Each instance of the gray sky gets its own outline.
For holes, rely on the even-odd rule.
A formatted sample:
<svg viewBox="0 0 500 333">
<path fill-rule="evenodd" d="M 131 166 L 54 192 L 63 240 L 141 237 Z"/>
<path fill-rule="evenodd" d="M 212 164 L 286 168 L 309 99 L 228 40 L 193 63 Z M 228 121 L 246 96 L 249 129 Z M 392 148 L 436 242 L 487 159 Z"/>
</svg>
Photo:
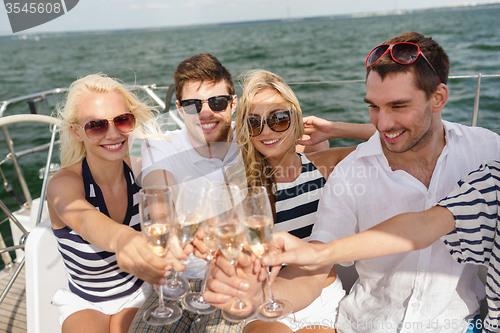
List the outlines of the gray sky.
<svg viewBox="0 0 500 333">
<path fill-rule="evenodd" d="M 291 18 L 379 12 L 391 12 L 399 10 L 407 10 L 469 4 L 458 0 L 377 0 L 267 0 L 140 0 L 80 0 L 76 7 L 62 16 L 44 24 L 18 33 L 19 35 L 43 32 L 55 32 L 101 30 L 110 30 L 136 28 L 165 27 L 215 23 Z M 6 8 L 0 5 L 0 35 L 12 35 Z M 473 3 L 482 4 L 500 1 L 483 1 L 479 0 Z"/>
</svg>

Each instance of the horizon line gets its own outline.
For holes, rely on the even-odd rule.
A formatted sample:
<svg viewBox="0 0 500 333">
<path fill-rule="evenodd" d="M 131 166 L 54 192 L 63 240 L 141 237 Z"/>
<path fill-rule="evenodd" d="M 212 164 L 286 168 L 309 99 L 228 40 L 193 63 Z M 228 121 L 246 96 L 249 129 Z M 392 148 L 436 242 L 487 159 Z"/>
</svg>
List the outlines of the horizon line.
<svg viewBox="0 0 500 333">
<path fill-rule="evenodd" d="M 481 7 L 485 7 L 495 5 L 500 5 L 500 0 L 493 0 L 486 3 L 466 2 L 460 4 L 456 4 L 448 6 L 436 7 L 429 7 L 417 9 L 413 9 L 373 12 L 342 14 L 302 17 L 294 17 L 270 19 L 227 22 L 170 26 L 143 27 L 139 28 L 126 28 L 85 30 L 63 31 L 55 31 L 16 33 L 5 31 L 0 31 L 0 39 L 36 39 L 36 37 L 58 37 L 58 35 L 85 34 L 85 33 L 92 34 L 119 33 L 134 31 L 153 31 L 190 29 L 194 29 L 202 27 L 212 27 L 255 24 L 289 22 L 297 22 L 313 20 L 328 20 L 352 18 L 361 18 L 381 16 L 387 16 L 404 15 L 423 12 L 449 10 L 464 10 Z M 11 35 L 3 34 L 10 33 Z"/>
</svg>

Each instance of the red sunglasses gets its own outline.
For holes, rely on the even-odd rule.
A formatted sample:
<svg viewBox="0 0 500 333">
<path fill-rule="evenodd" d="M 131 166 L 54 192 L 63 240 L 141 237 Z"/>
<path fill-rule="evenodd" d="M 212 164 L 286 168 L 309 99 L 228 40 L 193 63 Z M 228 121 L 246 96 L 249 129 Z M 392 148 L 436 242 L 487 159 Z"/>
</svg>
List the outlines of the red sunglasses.
<svg viewBox="0 0 500 333">
<path fill-rule="evenodd" d="M 368 55 L 365 62 L 365 67 L 370 67 L 374 65 L 388 52 L 389 52 L 392 59 L 397 63 L 404 65 L 409 65 L 414 63 L 417 59 L 420 54 L 436 75 L 442 84 L 442 80 L 432 65 L 427 58 L 422 52 L 417 44 L 409 42 L 397 42 L 399 43 L 382 44 L 374 48 Z"/>
<path fill-rule="evenodd" d="M 86 123 L 83 127 L 77 123 L 73 124 L 84 130 L 87 137 L 92 140 L 97 140 L 103 138 L 106 134 L 108 130 L 110 122 L 112 123 L 120 133 L 129 133 L 134 129 L 135 125 L 135 116 L 131 113 L 124 113 L 126 114 L 119 115 L 111 119 L 100 119 L 92 120 Z"/>
</svg>

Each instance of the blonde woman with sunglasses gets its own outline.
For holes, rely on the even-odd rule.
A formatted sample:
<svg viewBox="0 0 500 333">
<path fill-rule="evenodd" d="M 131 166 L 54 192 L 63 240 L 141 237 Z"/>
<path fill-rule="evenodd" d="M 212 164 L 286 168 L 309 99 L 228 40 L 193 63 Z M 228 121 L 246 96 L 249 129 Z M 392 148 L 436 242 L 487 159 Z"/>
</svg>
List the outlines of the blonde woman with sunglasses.
<svg viewBox="0 0 500 333">
<path fill-rule="evenodd" d="M 136 196 L 139 188 L 132 171 L 132 160 L 128 156 L 130 133 L 141 123 L 153 118 L 152 110 L 115 80 L 100 74 L 92 74 L 75 81 L 70 87 L 65 106 L 59 110 L 57 115 L 64 123 L 60 135 L 62 168 L 51 179 L 48 186 L 48 205 L 52 226 L 67 272 L 70 288 L 57 290 L 51 302 L 58 307 L 63 332 L 126 332 L 135 314 L 150 292 L 150 284 L 142 282 L 158 283 L 167 270 L 167 263 L 152 252 L 141 234 Z"/>
<path fill-rule="evenodd" d="M 355 147 L 333 148 L 308 154 L 304 154 L 296 152 L 296 144 L 302 139 L 304 132 L 302 113 L 298 99 L 290 88 L 279 76 L 265 70 L 254 70 L 245 75 L 243 92 L 238 110 L 235 129 L 237 142 L 241 148 L 243 161 L 246 167 L 247 182 L 249 186 L 266 186 L 275 215 L 275 231 L 283 230 L 303 239 L 308 239 L 315 220 L 315 214 L 323 186 L 336 164 L 353 151 Z M 294 309 L 294 313 L 276 322 L 271 323 L 258 320 L 250 322 L 245 328 L 245 332 L 283 332 L 298 331 L 308 323 L 330 321 L 336 317 L 338 303 L 345 293 L 333 267 L 323 289 L 322 295 L 304 309 Z M 358 125 L 357 130 L 353 130 L 353 137 L 358 139 L 361 132 L 367 135 L 361 139 L 368 139 L 374 132 L 372 125 Z M 333 327 L 318 327 L 322 332 L 333 331 Z"/>
</svg>

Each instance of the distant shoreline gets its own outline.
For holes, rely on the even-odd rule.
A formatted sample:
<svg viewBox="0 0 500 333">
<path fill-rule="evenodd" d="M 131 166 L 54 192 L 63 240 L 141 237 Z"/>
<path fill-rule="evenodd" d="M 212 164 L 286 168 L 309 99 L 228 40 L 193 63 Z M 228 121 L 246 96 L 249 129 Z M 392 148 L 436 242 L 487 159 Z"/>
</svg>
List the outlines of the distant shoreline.
<svg viewBox="0 0 500 333">
<path fill-rule="evenodd" d="M 467 4 L 451 6 L 410 10 L 400 10 L 370 13 L 364 13 L 335 15 L 295 18 L 291 18 L 264 20 L 258 20 L 235 22 L 206 24 L 200 25 L 193 25 L 169 27 L 156 27 L 127 29 L 105 30 L 72 31 L 70 32 L 46 32 L 28 33 L 20 35 L 0 35 L 0 41 L 5 40 L 38 40 L 41 38 L 48 38 L 69 37 L 79 35 L 93 35 L 116 34 L 135 32 L 148 32 L 182 30 L 217 27 L 224 27 L 261 24 L 280 23 L 315 21 L 361 18 L 385 16 L 394 16 L 414 14 L 454 11 L 482 10 L 489 9 L 496 9 L 500 8 L 500 0 L 485 4 Z"/>
</svg>

